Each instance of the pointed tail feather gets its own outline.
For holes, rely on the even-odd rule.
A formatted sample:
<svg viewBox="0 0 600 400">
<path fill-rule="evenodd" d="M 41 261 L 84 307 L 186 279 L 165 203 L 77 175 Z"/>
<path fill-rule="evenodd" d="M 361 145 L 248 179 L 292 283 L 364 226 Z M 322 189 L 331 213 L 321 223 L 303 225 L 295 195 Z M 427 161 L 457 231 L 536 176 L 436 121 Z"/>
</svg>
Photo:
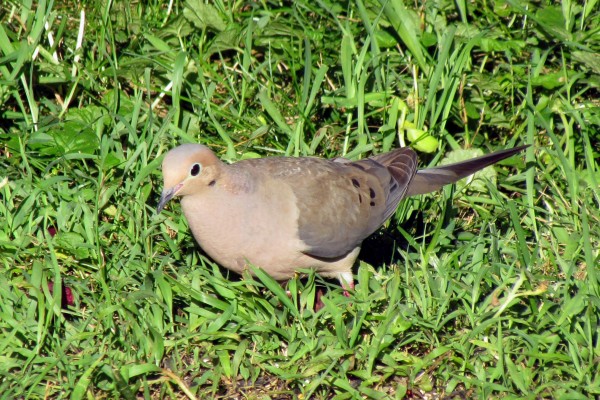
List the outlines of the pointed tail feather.
<svg viewBox="0 0 600 400">
<path fill-rule="evenodd" d="M 405 195 L 406 197 L 415 195 L 428 193 L 439 190 L 445 185 L 453 183 L 478 171 L 513 155 L 530 146 L 528 145 L 523 145 L 513 148 L 499 151 L 469 160 L 443 166 L 418 170 L 411 182 Z"/>
</svg>

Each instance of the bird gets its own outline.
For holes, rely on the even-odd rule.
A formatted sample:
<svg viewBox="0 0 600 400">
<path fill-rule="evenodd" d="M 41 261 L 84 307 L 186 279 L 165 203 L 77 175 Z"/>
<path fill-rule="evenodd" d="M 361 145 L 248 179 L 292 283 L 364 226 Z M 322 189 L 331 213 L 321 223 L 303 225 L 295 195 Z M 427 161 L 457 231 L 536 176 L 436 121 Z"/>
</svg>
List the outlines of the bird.
<svg viewBox="0 0 600 400">
<path fill-rule="evenodd" d="M 172 198 L 181 197 L 181 208 L 197 243 L 218 264 L 241 275 L 246 270 L 251 274 L 250 265 L 261 268 L 277 281 L 288 281 L 301 270 L 314 269 L 316 273 L 326 278 L 336 278 L 340 283 L 346 296 L 354 287 L 352 268 L 359 254 L 362 241 L 379 229 L 394 213 L 401 200 L 407 197 L 432 192 L 524 150 L 528 144 L 495 152 L 465 161 L 426 169 L 417 169 L 418 157 L 411 147 L 403 147 L 356 161 L 341 158 L 329 159 L 314 157 L 285 157 L 277 156 L 242 160 L 231 164 L 224 163 L 207 146 L 200 144 L 182 144 L 167 152 L 162 163 L 164 186 L 157 208 L 159 214 Z"/>
</svg>

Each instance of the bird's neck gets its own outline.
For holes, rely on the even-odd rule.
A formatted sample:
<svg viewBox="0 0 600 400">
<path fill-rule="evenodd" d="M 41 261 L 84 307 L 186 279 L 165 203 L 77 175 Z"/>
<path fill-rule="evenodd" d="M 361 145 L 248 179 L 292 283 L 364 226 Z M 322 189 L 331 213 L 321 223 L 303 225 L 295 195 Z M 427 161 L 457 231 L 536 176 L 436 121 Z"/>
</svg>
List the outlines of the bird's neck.
<svg viewBox="0 0 600 400">
<path fill-rule="evenodd" d="M 221 176 L 220 184 L 223 189 L 233 194 L 248 193 L 254 192 L 256 188 L 256 178 L 252 170 L 237 167 L 235 163 L 230 165 L 223 165 L 220 176 Z"/>
</svg>

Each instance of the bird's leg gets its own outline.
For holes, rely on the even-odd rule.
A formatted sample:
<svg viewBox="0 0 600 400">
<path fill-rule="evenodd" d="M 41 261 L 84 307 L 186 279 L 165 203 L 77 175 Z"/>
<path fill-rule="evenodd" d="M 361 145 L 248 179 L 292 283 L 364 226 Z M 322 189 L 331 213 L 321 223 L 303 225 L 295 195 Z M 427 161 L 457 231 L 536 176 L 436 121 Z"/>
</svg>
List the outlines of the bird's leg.
<svg viewBox="0 0 600 400">
<path fill-rule="evenodd" d="M 324 293 L 323 289 L 321 288 L 317 288 L 316 291 L 314 307 L 314 311 L 316 312 L 320 310 L 325 306 L 322 300 L 321 299 Z"/>
<path fill-rule="evenodd" d="M 341 272 L 337 274 L 337 278 L 339 281 L 341 285 L 344 290 L 343 294 L 347 297 L 350 297 L 349 292 L 349 290 L 354 290 L 354 286 L 353 275 L 351 271 L 347 271 L 349 272 Z"/>
</svg>

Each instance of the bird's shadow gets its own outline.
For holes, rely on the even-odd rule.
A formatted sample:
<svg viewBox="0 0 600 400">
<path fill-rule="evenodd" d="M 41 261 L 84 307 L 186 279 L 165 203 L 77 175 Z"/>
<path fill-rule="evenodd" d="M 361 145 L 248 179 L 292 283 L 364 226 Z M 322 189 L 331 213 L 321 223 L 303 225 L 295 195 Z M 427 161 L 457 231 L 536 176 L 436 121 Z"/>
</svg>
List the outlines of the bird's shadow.
<svg viewBox="0 0 600 400">
<path fill-rule="evenodd" d="M 358 259 L 376 268 L 381 266 L 388 265 L 399 264 L 403 262 L 403 256 L 399 250 L 409 250 L 411 246 L 409 242 L 400 231 L 400 229 L 409 234 L 414 238 L 421 238 L 427 236 L 428 229 L 425 220 L 425 216 L 422 212 L 418 211 L 411 214 L 411 218 L 398 224 L 392 223 L 371 235 L 364 240 L 362 246 Z"/>
</svg>

